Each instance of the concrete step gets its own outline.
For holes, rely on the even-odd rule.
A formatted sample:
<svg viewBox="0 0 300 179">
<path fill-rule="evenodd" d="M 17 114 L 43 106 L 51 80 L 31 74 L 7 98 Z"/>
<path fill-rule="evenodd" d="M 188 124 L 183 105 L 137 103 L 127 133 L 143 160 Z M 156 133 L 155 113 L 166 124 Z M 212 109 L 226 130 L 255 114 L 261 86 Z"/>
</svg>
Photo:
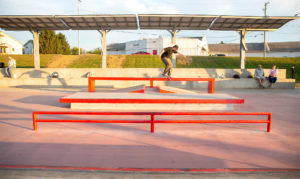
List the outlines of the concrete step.
<svg viewBox="0 0 300 179">
<path fill-rule="evenodd" d="M 200 94 L 168 93 L 158 93 L 154 91 L 150 91 L 149 93 L 102 93 L 92 92 L 94 93 L 82 92 L 77 93 L 61 98 L 60 101 L 62 103 L 70 103 L 72 109 L 90 109 L 113 110 L 135 110 L 168 111 L 182 111 L 180 110 L 190 111 L 233 110 L 234 108 L 234 104 L 243 104 L 244 100 L 230 95 L 224 94 Z"/>
</svg>

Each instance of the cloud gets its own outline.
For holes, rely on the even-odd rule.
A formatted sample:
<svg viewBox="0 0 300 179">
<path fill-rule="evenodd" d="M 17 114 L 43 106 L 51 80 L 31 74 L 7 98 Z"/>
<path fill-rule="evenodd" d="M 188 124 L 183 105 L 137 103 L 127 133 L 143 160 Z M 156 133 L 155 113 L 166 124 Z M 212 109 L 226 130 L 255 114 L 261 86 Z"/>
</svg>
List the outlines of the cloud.
<svg viewBox="0 0 300 179">
<path fill-rule="evenodd" d="M 0 0 L 1 2 L 0 10 L 1 14 L 12 15 L 49 15 L 60 14 L 63 12 L 67 11 L 71 12 L 72 10 L 74 11 L 76 7 L 76 2 L 74 2 L 74 8 L 71 7 L 73 6 L 68 5 L 67 1 L 56 2 L 47 0 L 28 0 L 24 1 L 16 0 Z"/>
</svg>

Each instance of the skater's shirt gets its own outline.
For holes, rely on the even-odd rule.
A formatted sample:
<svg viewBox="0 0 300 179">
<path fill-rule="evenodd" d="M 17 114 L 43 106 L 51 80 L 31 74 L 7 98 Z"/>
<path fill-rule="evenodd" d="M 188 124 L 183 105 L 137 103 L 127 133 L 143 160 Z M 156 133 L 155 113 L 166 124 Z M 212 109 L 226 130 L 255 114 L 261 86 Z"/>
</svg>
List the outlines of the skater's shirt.
<svg viewBox="0 0 300 179">
<path fill-rule="evenodd" d="M 164 52 L 161 57 L 162 58 L 166 57 L 169 58 L 171 57 L 173 53 L 177 53 L 177 49 L 176 51 L 173 47 L 166 47 L 168 48 L 164 48 Z"/>
</svg>

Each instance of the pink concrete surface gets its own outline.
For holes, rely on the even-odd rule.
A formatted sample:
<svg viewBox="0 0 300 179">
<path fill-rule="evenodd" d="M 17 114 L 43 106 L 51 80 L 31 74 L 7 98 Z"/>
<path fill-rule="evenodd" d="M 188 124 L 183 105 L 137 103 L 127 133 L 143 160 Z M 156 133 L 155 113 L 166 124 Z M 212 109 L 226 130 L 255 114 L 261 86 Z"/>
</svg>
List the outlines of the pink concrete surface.
<svg viewBox="0 0 300 179">
<path fill-rule="evenodd" d="M 38 123 L 38 130 L 33 132 L 31 113 L 37 110 L 57 110 L 66 111 L 70 110 L 67 104 L 59 104 L 59 98 L 80 91 L 76 89 L 43 89 L 1 88 L 0 117 L 0 165 L 20 165 L 53 166 L 94 167 L 119 168 L 253 168 L 300 168 L 300 109 L 300 89 L 288 90 L 235 90 L 219 91 L 215 93 L 227 93 L 245 99 L 245 104 L 236 105 L 236 111 L 247 112 L 273 112 L 273 121 L 271 134 L 266 132 L 266 124 L 156 124 L 154 135 L 149 132 L 150 124 L 98 124 L 76 123 Z M 163 116 L 159 119 L 199 119 L 199 116 Z M 91 119 L 97 117 L 83 116 L 70 116 L 64 118 L 77 119 Z M 122 119 L 138 119 L 142 116 L 122 116 Z M 102 119 L 121 119 L 117 116 L 101 116 Z M 220 117 L 201 117 L 201 119 L 216 119 Z M 108 88 L 102 91 L 110 91 Z M 240 117 L 229 117 L 236 119 Z"/>
</svg>

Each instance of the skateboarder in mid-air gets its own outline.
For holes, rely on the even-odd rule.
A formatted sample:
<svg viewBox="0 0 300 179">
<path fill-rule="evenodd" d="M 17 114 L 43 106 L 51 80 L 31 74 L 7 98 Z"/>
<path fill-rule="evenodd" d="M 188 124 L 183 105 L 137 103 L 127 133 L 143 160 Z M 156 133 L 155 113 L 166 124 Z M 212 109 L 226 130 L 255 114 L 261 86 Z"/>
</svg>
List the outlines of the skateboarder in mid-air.
<svg viewBox="0 0 300 179">
<path fill-rule="evenodd" d="M 177 51 L 179 47 L 177 46 L 179 45 L 174 45 L 173 47 L 169 47 L 165 48 L 161 51 L 159 55 L 161 58 L 161 59 L 165 65 L 165 67 L 164 71 L 162 75 L 170 80 L 171 78 L 172 65 L 171 61 L 170 57 L 171 58 L 173 53 L 176 53 L 185 57 L 185 56 Z"/>
</svg>

